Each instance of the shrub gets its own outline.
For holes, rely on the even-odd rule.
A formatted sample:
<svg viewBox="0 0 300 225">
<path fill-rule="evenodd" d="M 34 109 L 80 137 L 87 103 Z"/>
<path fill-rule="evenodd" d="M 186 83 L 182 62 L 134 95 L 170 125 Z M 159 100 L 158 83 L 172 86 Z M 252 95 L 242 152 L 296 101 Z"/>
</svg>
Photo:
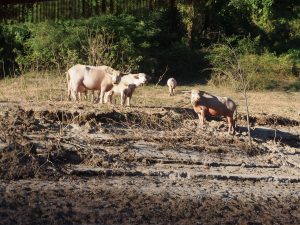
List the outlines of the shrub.
<svg viewBox="0 0 300 225">
<path fill-rule="evenodd" d="M 24 44 L 23 46 L 24 40 L 26 40 L 30 35 L 30 33 L 26 24 L 15 24 L 13 25 L 0 25 L 0 76 L 18 73 L 19 69 L 18 70 L 18 65 L 16 64 L 16 60 L 18 56 L 23 54 L 24 50 Z"/>
<path fill-rule="evenodd" d="M 145 21 L 141 20 L 129 15 L 121 15 L 117 16 L 109 15 L 103 15 L 103 16 L 86 19 L 67 21 L 54 22 L 48 21 L 35 24 L 30 23 L 15 25 L 4 25 L 0 27 L 0 40 L 2 40 L 0 47 L 0 60 L 5 61 L 1 66 L 6 68 L 10 68 L 11 64 L 15 64 L 16 68 L 26 71 L 32 68 L 42 70 L 64 69 L 74 64 L 79 63 L 92 64 L 90 65 L 104 64 L 112 66 L 118 69 L 128 69 L 137 70 L 141 61 L 143 60 L 143 51 L 151 46 L 151 39 L 157 32 L 156 28 L 148 25 Z"/>
<path fill-rule="evenodd" d="M 296 81 L 297 78 L 293 75 L 293 66 L 296 67 L 300 65 L 292 56 L 291 54 L 282 55 L 278 56 L 273 53 L 268 53 L 256 54 L 252 45 L 247 44 L 243 41 L 238 41 L 236 46 L 232 47 L 237 54 L 238 59 L 246 75 L 248 85 L 248 89 L 252 90 L 275 89 L 286 89 L 290 86 L 295 90 L 295 85 L 289 86 Z M 208 56 L 207 56 L 212 65 L 212 74 L 209 84 L 220 86 L 220 85 L 233 87 L 235 89 L 239 89 L 239 84 L 236 80 L 235 75 L 235 71 L 232 59 L 233 57 L 231 49 L 228 45 L 219 44 L 221 45 L 214 45 L 210 50 Z M 245 46 L 249 46 L 246 49 Z"/>
</svg>

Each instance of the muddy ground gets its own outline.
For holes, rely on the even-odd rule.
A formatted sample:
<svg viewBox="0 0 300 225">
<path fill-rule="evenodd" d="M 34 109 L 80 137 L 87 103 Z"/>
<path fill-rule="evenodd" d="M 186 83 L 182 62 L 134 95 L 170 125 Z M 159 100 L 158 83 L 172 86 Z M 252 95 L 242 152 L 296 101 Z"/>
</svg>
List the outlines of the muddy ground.
<svg viewBox="0 0 300 225">
<path fill-rule="evenodd" d="M 205 130 L 198 127 L 196 116 L 190 108 L 152 108 L 138 107 L 126 108 L 91 105 L 86 103 L 74 104 L 63 102 L 24 103 L 0 102 L 0 224 L 300 224 L 300 122 L 274 115 L 259 114 L 251 116 L 252 138 L 252 149 L 248 144 L 245 115 L 239 115 L 238 135 L 232 136 L 227 133 L 227 124 L 225 120 L 215 118 L 209 121 Z"/>
</svg>

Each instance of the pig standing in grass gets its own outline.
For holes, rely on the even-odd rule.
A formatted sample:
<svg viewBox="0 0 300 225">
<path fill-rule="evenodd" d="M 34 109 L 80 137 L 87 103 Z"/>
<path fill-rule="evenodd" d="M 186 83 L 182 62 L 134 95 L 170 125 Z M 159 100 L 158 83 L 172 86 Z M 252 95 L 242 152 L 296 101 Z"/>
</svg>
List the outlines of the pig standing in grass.
<svg viewBox="0 0 300 225">
<path fill-rule="evenodd" d="M 114 94 L 120 94 L 121 98 L 121 103 L 122 107 L 124 105 L 126 100 L 127 100 L 127 106 L 130 106 L 130 101 L 136 87 L 140 86 L 147 82 L 149 78 L 146 74 L 142 73 L 137 73 L 139 74 L 129 74 L 122 77 L 118 85 L 116 85 L 108 92 L 106 94 L 105 99 L 106 97 L 106 102 L 112 103 L 112 99 Z"/>
<path fill-rule="evenodd" d="M 167 81 L 167 85 L 169 89 L 169 95 L 172 96 L 174 95 L 174 91 L 177 85 L 177 83 L 175 79 L 173 78 L 169 78 Z"/>
<path fill-rule="evenodd" d="M 80 98 L 80 93 L 87 93 L 87 90 L 91 90 L 93 91 L 97 90 L 99 91 L 97 99 L 97 102 L 103 103 L 104 93 L 112 89 L 114 84 L 115 85 L 120 81 L 120 72 L 113 69 L 107 66 L 99 66 L 99 67 L 77 64 L 69 69 L 66 74 L 67 78 L 68 88 L 68 99 L 71 100 L 71 95 L 76 101 Z M 92 97 L 93 102 L 94 97 Z M 99 98 L 100 95 L 100 100 Z"/>
<path fill-rule="evenodd" d="M 121 98 L 120 102 L 122 107 L 123 106 L 125 105 L 125 101 L 127 100 L 126 105 L 129 106 L 130 106 L 130 101 L 135 89 L 137 86 L 134 84 L 125 85 L 121 83 L 120 84 L 114 87 L 113 88 L 111 91 L 107 92 L 107 93 L 105 96 L 105 102 L 111 104 L 112 102 L 112 98 L 114 94 L 120 94 Z"/>
<path fill-rule="evenodd" d="M 194 111 L 198 114 L 200 125 L 204 125 L 205 117 L 207 115 L 217 116 L 216 115 L 227 117 L 227 118 L 229 125 L 228 132 L 231 134 L 235 134 L 236 124 L 236 118 L 237 114 L 236 109 L 237 107 L 235 103 L 229 98 L 225 97 L 221 97 L 215 96 L 206 92 L 197 90 L 195 90 L 195 89 L 191 91 L 191 104 L 193 105 Z"/>
</svg>

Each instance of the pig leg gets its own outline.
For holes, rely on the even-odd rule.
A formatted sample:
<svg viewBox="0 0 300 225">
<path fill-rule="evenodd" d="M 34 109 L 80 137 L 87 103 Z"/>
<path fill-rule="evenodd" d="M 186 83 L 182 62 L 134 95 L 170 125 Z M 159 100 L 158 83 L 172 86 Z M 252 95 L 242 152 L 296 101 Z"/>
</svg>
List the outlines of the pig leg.
<svg viewBox="0 0 300 225">
<path fill-rule="evenodd" d="M 201 123 L 203 127 L 205 123 L 205 121 L 206 117 L 205 119 L 206 114 L 206 110 L 204 107 L 201 111 Z"/>
<path fill-rule="evenodd" d="M 129 96 L 127 96 L 127 106 L 130 107 L 130 103 L 131 97 Z"/>
<path fill-rule="evenodd" d="M 169 95 L 172 96 L 172 88 L 173 87 L 169 86 Z"/>
<path fill-rule="evenodd" d="M 104 96 L 104 103 L 108 103 L 109 93 L 110 92 L 106 92 Z"/>
<path fill-rule="evenodd" d="M 77 100 L 77 95 L 79 87 L 78 83 L 72 83 L 70 80 L 69 85 L 69 95 L 72 95 L 72 97 L 76 102 Z"/>
<path fill-rule="evenodd" d="M 203 129 L 204 128 L 203 124 L 204 125 L 203 117 L 201 113 L 196 114 L 198 115 L 199 121 L 199 128 Z"/>
<path fill-rule="evenodd" d="M 99 101 L 100 91 L 96 92 L 97 91 L 93 91 L 92 99 L 93 103 L 98 103 Z"/>
<path fill-rule="evenodd" d="M 203 124 L 201 112 L 197 114 L 199 119 L 199 125 L 202 126 Z"/>
<path fill-rule="evenodd" d="M 68 101 L 71 101 L 71 96 L 72 90 L 71 89 L 71 85 L 72 84 L 68 83 Z"/>
<path fill-rule="evenodd" d="M 87 92 L 88 91 L 83 91 L 85 92 L 80 93 L 82 92 L 78 92 L 78 97 L 79 101 L 83 101 L 83 96 L 84 94 L 86 100 Z"/>
<path fill-rule="evenodd" d="M 72 91 L 72 96 L 75 101 L 78 101 L 78 96 L 77 98 L 78 94 L 78 90 L 77 89 Z"/>
<path fill-rule="evenodd" d="M 100 97 L 100 90 L 97 94 L 97 97 L 95 102 L 93 103 L 99 103 Z"/>
<path fill-rule="evenodd" d="M 87 89 L 79 83 L 76 83 L 75 86 L 75 88 L 73 88 L 74 92 L 74 94 L 76 97 L 76 101 L 81 101 L 83 99 L 83 95 L 86 95 L 87 93 Z"/>
<path fill-rule="evenodd" d="M 232 116 L 232 122 L 233 136 L 235 134 L 236 130 L 236 118 L 233 118 Z"/>
<path fill-rule="evenodd" d="M 95 102 L 94 101 L 94 91 L 92 89 L 91 94 L 91 103 Z"/>
<path fill-rule="evenodd" d="M 233 117 L 228 116 L 227 118 L 229 125 L 228 132 L 229 134 L 233 134 L 234 136 L 235 132 L 235 127 Z"/>
<path fill-rule="evenodd" d="M 124 106 L 126 100 L 126 96 L 124 92 L 122 92 L 121 95 L 121 106 Z"/>
<path fill-rule="evenodd" d="M 104 90 L 101 90 L 100 93 L 100 104 L 103 104 L 104 96 L 105 93 Z"/>
<path fill-rule="evenodd" d="M 233 116 L 234 120 L 233 118 L 234 123 L 233 125 L 234 127 L 235 132 L 236 130 L 237 116 L 237 107 L 234 112 Z"/>
<path fill-rule="evenodd" d="M 108 103 L 112 104 L 112 100 L 114 93 L 113 91 L 109 92 L 108 93 L 107 99 Z"/>
<path fill-rule="evenodd" d="M 199 119 L 199 126 L 203 129 L 204 128 L 205 120 L 205 109 L 201 109 L 199 113 L 197 114 Z"/>
<path fill-rule="evenodd" d="M 84 95 L 84 99 L 87 100 L 88 89 L 87 91 L 86 89 L 83 93 Z M 82 100 L 81 98 L 80 100 Z"/>
</svg>

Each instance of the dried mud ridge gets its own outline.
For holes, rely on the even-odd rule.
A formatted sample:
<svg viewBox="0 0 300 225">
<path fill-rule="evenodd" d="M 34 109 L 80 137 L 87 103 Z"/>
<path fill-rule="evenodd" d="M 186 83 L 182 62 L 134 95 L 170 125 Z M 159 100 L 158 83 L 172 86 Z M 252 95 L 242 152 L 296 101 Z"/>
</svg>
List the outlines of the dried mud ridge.
<svg viewBox="0 0 300 225">
<path fill-rule="evenodd" d="M 256 115 L 251 117 L 253 144 L 253 148 L 249 150 L 246 132 L 245 115 L 239 116 L 239 133 L 235 136 L 227 135 L 227 121 L 220 119 L 212 119 L 204 130 L 198 128 L 196 116 L 191 109 L 169 108 L 112 108 L 100 109 L 96 107 L 74 106 L 66 104 L 46 103 L 42 105 L 7 103 L 0 103 L 0 178 L 2 182 L 0 188 L 0 218 L 7 224 L 25 223 L 33 225 L 35 221 L 48 223 L 67 224 L 129 223 L 214 224 L 226 223 L 231 224 L 265 224 L 264 222 L 284 224 L 297 224 L 300 216 L 299 204 L 300 194 L 300 134 L 299 121 L 291 120 L 273 115 Z M 24 219 L 24 211 L 33 216 Z M 26 204 L 35 204 L 27 209 Z M 11 216 L 12 212 L 20 217 Z M 93 207 L 100 207 L 94 212 Z M 46 214 L 45 218 L 37 216 Z"/>
</svg>

